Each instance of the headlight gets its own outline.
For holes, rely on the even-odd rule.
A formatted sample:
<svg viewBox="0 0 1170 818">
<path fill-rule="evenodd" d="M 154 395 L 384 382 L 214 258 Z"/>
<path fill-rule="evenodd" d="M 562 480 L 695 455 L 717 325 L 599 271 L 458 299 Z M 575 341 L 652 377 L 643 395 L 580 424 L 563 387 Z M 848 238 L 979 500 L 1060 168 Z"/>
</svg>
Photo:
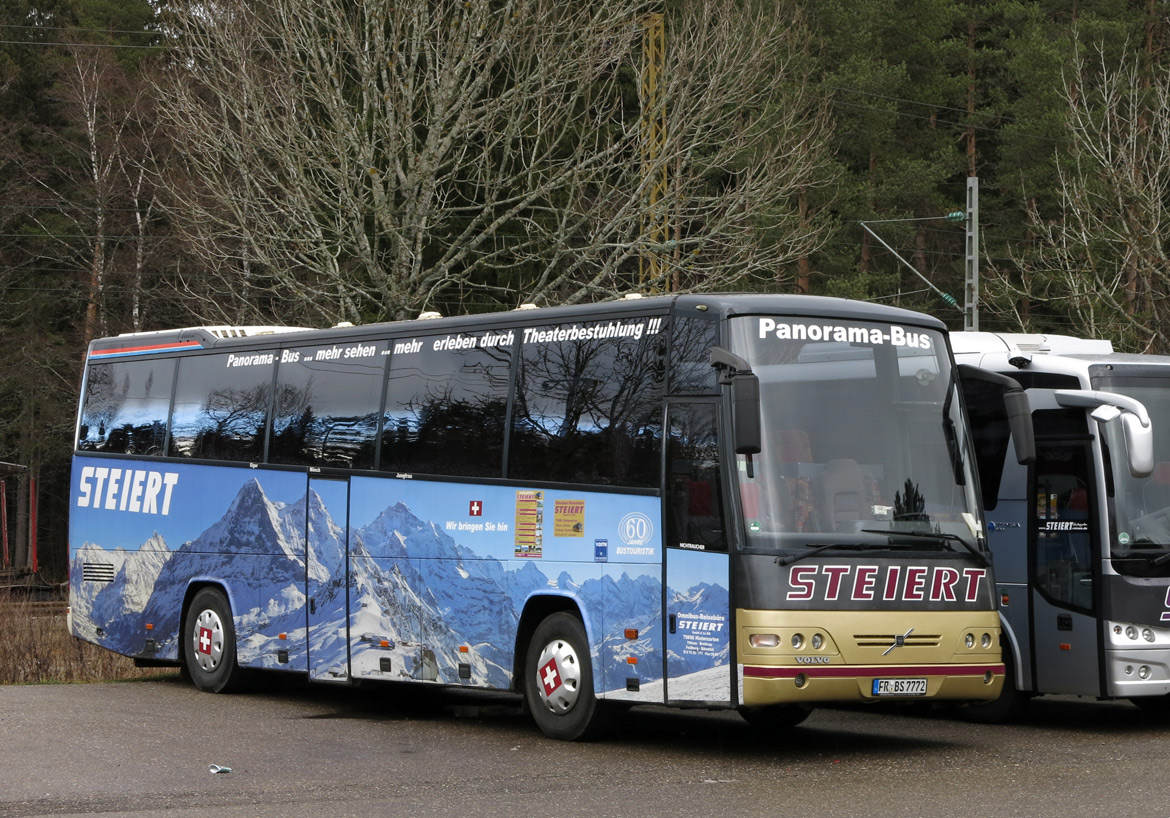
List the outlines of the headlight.
<svg viewBox="0 0 1170 818">
<path fill-rule="evenodd" d="M 777 648 L 780 640 L 778 635 L 774 634 L 750 634 L 748 642 L 754 648 Z"/>
<path fill-rule="evenodd" d="M 973 634 L 968 632 L 965 636 L 965 644 L 968 649 L 974 648 L 975 642 L 975 638 Z"/>
<path fill-rule="evenodd" d="M 981 641 L 981 646 L 985 649 L 989 649 L 992 644 L 992 636 L 988 633 L 983 633 Z"/>
<path fill-rule="evenodd" d="M 824 643 L 824 638 L 821 634 L 817 633 L 812 637 L 811 644 L 814 650 L 819 650 L 823 647 Z"/>
<path fill-rule="evenodd" d="M 802 648 L 804 644 L 804 638 L 802 634 L 797 633 L 792 636 L 791 643 L 793 648 L 798 650 Z"/>
</svg>

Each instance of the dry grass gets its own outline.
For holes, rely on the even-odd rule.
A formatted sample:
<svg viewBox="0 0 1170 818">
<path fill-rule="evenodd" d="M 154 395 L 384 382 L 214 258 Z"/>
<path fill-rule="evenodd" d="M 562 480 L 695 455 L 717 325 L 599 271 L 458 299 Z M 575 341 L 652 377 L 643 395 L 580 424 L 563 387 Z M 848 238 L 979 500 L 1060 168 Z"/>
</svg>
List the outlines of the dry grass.
<svg viewBox="0 0 1170 818">
<path fill-rule="evenodd" d="M 135 668 L 132 660 L 72 637 L 67 630 L 65 602 L 36 602 L 0 593 L 0 684 L 28 684 L 106 681 L 154 676 L 172 671 L 157 668 L 141 669 Z"/>
</svg>

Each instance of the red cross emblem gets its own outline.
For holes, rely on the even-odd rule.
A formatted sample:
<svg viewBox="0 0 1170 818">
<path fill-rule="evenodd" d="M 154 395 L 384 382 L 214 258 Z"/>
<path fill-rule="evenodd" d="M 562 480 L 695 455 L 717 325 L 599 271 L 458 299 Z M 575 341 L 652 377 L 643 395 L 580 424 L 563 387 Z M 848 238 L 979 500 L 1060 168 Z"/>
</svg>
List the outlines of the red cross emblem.
<svg viewBox="0 0 1170 818">
<path fill-rule="evenodd" d="M 482 503 L 479 501 L 470 501 L 469 510 L 469 516 L 475 517 L 482 516 Z"/>
<path fill-rule="evenodd" d="M 210 655 L 211 654 L 212 640 L 212 633 L 210 629 L 206 628 L 200 628 L 199 641 L 199 652 Z"/>
<path fill-rule="evenodd" d="M 561 685 L 561 681 L 555 658 L 548 661 L 539 671 L 540 677 L 546 696 L 551 696 Z"/>
</svg>

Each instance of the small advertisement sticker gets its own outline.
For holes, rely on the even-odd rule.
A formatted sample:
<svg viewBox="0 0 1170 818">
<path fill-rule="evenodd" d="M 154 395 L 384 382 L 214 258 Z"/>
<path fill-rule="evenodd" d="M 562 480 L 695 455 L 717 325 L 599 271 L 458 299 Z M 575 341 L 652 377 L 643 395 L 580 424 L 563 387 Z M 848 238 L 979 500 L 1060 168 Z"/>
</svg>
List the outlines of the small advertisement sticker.
<svg viewBox="0 0 1170 818">
<path fill-rule="evenodd" d="M 515 557 L 542 558 L 543 533 L 544 492 L 540 490 L 521 490 L 516 492 L 515 519 Z"/>
<path fill-rule="evenodd" d="M 594 561 L 602 563 L 608 562 L 608 539 L 596 539 L 594 549 Z"/>
<path fill-rule="evenodd" d="M 555 537 L 583 537 L 585 522 L 585 501 L 576 499 L 559 499 L 554 501 L 554 515 L 553 532 Z"/>
</svg>

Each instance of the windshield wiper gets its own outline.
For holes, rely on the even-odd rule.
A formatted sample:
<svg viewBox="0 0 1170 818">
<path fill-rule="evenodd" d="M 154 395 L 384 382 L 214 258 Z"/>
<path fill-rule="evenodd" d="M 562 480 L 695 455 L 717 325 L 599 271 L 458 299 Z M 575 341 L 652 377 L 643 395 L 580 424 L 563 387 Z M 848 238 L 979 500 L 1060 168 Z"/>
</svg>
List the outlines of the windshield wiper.
<svg viewBox="0 0 1170 818">
<path fill-rule="evenodd" d="M 880 548 L 898 547 L 912 545 L 917 545 L 917 543 L 903 543 L 889 542 L 883 545 L 859 542 L 851 542 L 847 543 L 833 543 L 814 547 L 798 553 L 776 557 L 775 562 L 780 565 L 787 565 L 831 549 L 856 550 L 865 551 Z"/>
<path fill-rule="evenodd" d="M 896 544 L 896 538 L 903 537 L 914 539 L 931 539 L 945 543 L 958 542 L 979 561 L 980 565 L 986 568 L 989 564 L 987 554 L 963 538 L 955 534 L 918 530 L 895 530 L 861 529 L 866 533 L 888 535 L 891 539 L 891 544 Z"/>
<path fill-rule="evenodd" d="M 821 551 L 827 551 L 835 548 L 854 549 L 872 548 L 872 545 L 863 545 L 860 543 L 831 543 L 827 545 L 822 545 L 799 552 L 799 554 L 792 554 L 785 556 L 776 558 L 776 565 L 789 565 L 801 559 L 815 555 L 820 554 Z"/>
</svg>

